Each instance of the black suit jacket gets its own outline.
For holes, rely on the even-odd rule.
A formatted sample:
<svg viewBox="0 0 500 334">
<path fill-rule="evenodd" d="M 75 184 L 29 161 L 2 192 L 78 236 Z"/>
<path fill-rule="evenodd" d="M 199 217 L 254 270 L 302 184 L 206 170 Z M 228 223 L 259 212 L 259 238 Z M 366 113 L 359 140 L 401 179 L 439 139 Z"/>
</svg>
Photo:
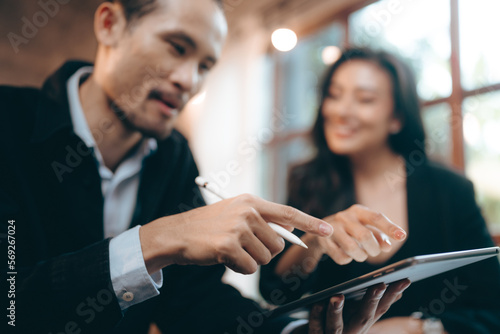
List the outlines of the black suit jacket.
<svg viewBox="0 0 500 334">
<path fill-rule="evenodd" d="M 225 267 L 169 266 L 163 270 L 164 281 L 160 296 L 129 308 L 123 315 L 111 285 L 108 253 L 109 239 L 103 238 L 103 199 L 96 161 L 81 139 L 73 132 L 66 91 L 66 81 L 83 63 L 69 62 L 47 80 L 42 89 L 0 87 L 0 223 L 2 227 L 2 254 L 7 254 L 7 226 L 9 220 L 15 220 L 15 307 L 15 327 L 8 326 L 9 333 L 15 329 L 20 333 L 145 333 L 152 320 L 166 333 L 223 333 L 226 326 L 228 333 L 248 326 L 263 329 L 259 316 L 260 308 L 244 298 L 233 288 L 220 282 Z M 146 224 L 159 217 L 176 214 L 205 204 L 194 181 L 198 171 L 186 141 L 179 133 L 174 131 L 170 137 L 160 142 L 156 152 L 145 160 L 141 175 L 136 207 L 131 225 Z M 1 308 L 5 311 L 9 304 L 3 303 Z M 247 316 L 256 315 L 250 323 Z"/>
<path fill-rule="evenodd" d="M 280 257 L 280 254 L 267 266 L 262 268 L 260 285 L 263 296 L 269 300 L 273 289 L 284 290 L 285 301 L 291 301 L 310 291 L 319 291 L 412 256 L 477 248 L 494 246 L 479 208 L 476 203 L 472 183 L 460 175 L 434 163 L 424 163 L 417 165 L 407 164 L 408 176 L 406 180 L 409 227 L 407 240 L 400 250 L 386 263 L 379 265 L 352 262 L 344 266 L 338 265 L 328 257 L 324 257 L 313 274 L 303 280 L 296 276 L 286 275 L 284 280 L 274 275 L 274 268 Z M 479 333 L 484 334 L 500 333 L 500 266 L 497 258 L 494 258 L 412 284 L 404 293 L 402 299 L 391 307 L 383 317 L 408 316 L 413 312 L 421 311 L 427 316 L 439 317 L 450 334 L 460 333 L 469 334 Z M 301 210 L 301 203 L 289 203 Z M 324 216 L 336 213 L 326 209 Z M 298 179 L 292 172 L 291 182 Z M 340 207 L 334 203 L 331 207 Z"/>
</svg>

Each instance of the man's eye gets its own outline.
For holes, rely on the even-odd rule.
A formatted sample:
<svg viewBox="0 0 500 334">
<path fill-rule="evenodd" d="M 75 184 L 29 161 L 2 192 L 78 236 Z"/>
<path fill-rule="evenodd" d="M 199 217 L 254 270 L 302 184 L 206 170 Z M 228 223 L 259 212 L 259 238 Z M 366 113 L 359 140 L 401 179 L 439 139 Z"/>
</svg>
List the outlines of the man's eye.
<svg viewBox="0 0 500 334">
<path fill-rule="evenodd" d="M 179 55 L 184 55 L 186 53 L 186 49 L 182 46 L 178 44 L 170 42 L 172 46 Z"/>
<path fill-rule="evenodd" d="M 202 72 L 206 72 L 210 71 L 211 67 L 206 64 L 200 64 L 200 69 Z"/>
</svg>

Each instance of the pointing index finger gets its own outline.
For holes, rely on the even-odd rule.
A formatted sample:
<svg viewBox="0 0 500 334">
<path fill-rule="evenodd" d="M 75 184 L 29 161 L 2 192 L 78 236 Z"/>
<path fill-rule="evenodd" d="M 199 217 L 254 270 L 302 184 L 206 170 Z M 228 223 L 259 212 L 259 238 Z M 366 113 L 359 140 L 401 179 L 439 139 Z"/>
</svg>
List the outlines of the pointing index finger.
<svg viewBox="0 0 500 334">
<path fill-rule="evenodd" d="M 372 225 L 376 227 L 381 231 L 394 239 L 398 241 L 403 241 L 407 235 L 406 231 L 396 224 L 391 221 L 388 217 L 383 214 L 369 209 L 360 205 L 356 205 L 358 218 L 363 224 L 368 225 Z"/>
<path fill-rule="evenodd" d="M 266 221 L 271 221 L 280 224 L 280 225 L 291 226 L 300 230 L 320 236 L 330 236 L 333 232 L 333 227 L 323 220 L 313 217 L 290 206 L 282 205 L 259 199 L 257 210 Z"/>
</svg>

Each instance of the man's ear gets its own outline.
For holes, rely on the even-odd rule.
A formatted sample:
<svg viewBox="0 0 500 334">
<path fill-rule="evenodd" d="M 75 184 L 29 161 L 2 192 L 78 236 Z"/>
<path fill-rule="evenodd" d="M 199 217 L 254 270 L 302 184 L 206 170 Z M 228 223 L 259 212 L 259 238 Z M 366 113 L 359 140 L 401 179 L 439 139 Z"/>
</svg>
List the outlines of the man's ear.
<svg viewBox="0 0 500 334">
<path fill-rule="evenodd" d="M 126 28 L 127 24 L 122 7 L 119 4 L 110 2 L 104 2 L 97 9 L 94 16 L 94 30 L 98 43 L 105 46 L 115 46 L 121 38 Z"/>
</svg>

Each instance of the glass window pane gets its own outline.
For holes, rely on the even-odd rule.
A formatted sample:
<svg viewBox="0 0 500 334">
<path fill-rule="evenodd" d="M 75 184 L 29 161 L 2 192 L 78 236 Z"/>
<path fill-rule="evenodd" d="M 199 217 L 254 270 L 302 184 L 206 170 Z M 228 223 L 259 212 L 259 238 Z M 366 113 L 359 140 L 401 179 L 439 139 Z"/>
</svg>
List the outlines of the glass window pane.
<svg viewBox="0 0 500 334">
<path fill-rule="evenodd" d="M 466 153 L 466 172 L 468 177 L 472 179 L 476 188 L 478 200 L 480 203 L 484 214 L 493 232 L 500 233 L 500 92 L 491 92 L 493 93 L 470 97 L 464 100 L 463 106 L 464 116 L 463 122 Z"/>
<path fill-rule="evenodd" d="M 280 83 L 282 108 L 286 111 L 287 116 L 290 122 L 286 127 L 290 130 L 304 130 L 309 128 L 312 124 L 314 120 L 318 103 L 318 86 L 322 75 L 326 67 L 322 55 L 325 48 L 329 46 L 337 46 L 343 44 L 344 30 L 342 25 L 336 23 L 316 34 L 300 40 L 296 47 L 290 52 L 278 54 L 276 62 L 280 67 L 281 78 Z"/>
<path fill-rule="evenodd" d="M 448 103 L 439 104 L 422 109 L 422 117 L 426 134 L 426 149 L 427 153 L 431 159 L 435 160 L 447 165 L 451 165 L 451 149 L 452 145 L 451 140 L 452 136 L 451 135 L 450 123 L 451 115 L 451 109 Z"/>
<path fill-rule="evenodd" d="M 450 34 L 450 1 L 437 1 L 433 0 L 403 1 L 381 0 L 352 14 L 349 21 L 350 31 L 350 44 L 357 46 L 366 46 L 374 48 L 380 48 L 398 54 L 407 61 L 413 67 L 417 77 L 419 94 L 422 99 L 427 100 L 450 96 L 452 91 L 451 69 L 449 61 L 451 53 Z"/>
<path fill-rule="evenodd" d="M 460 0 L 459 5 L 460 37 L 460 50 L 462 78 L 462 82 L 465 89 L 472 89 L 497 83 L 500 83 L 500 39 L 497 34 L 500 30 L 500 21 L 497 16 L 500 12 L 500 1 L 496 0 Z"/>
<path fill-rule="evenodd" d="M 315 152 L 314 147 L 310 140 L 309 136 L 302 136 L 285 142 L 276 143 L 275 145 L 264 150 L 262 156 L 262 168 L 263 182 L 262 180 L 263 197 L 279 203 L 285 203 L 287 199 L 287 187 L 288 173 L 291 166 L 308 160 L 312 158 Z M 269 165 L 273 165 L 274 174 L 269 171 Z"/>
</svg>

